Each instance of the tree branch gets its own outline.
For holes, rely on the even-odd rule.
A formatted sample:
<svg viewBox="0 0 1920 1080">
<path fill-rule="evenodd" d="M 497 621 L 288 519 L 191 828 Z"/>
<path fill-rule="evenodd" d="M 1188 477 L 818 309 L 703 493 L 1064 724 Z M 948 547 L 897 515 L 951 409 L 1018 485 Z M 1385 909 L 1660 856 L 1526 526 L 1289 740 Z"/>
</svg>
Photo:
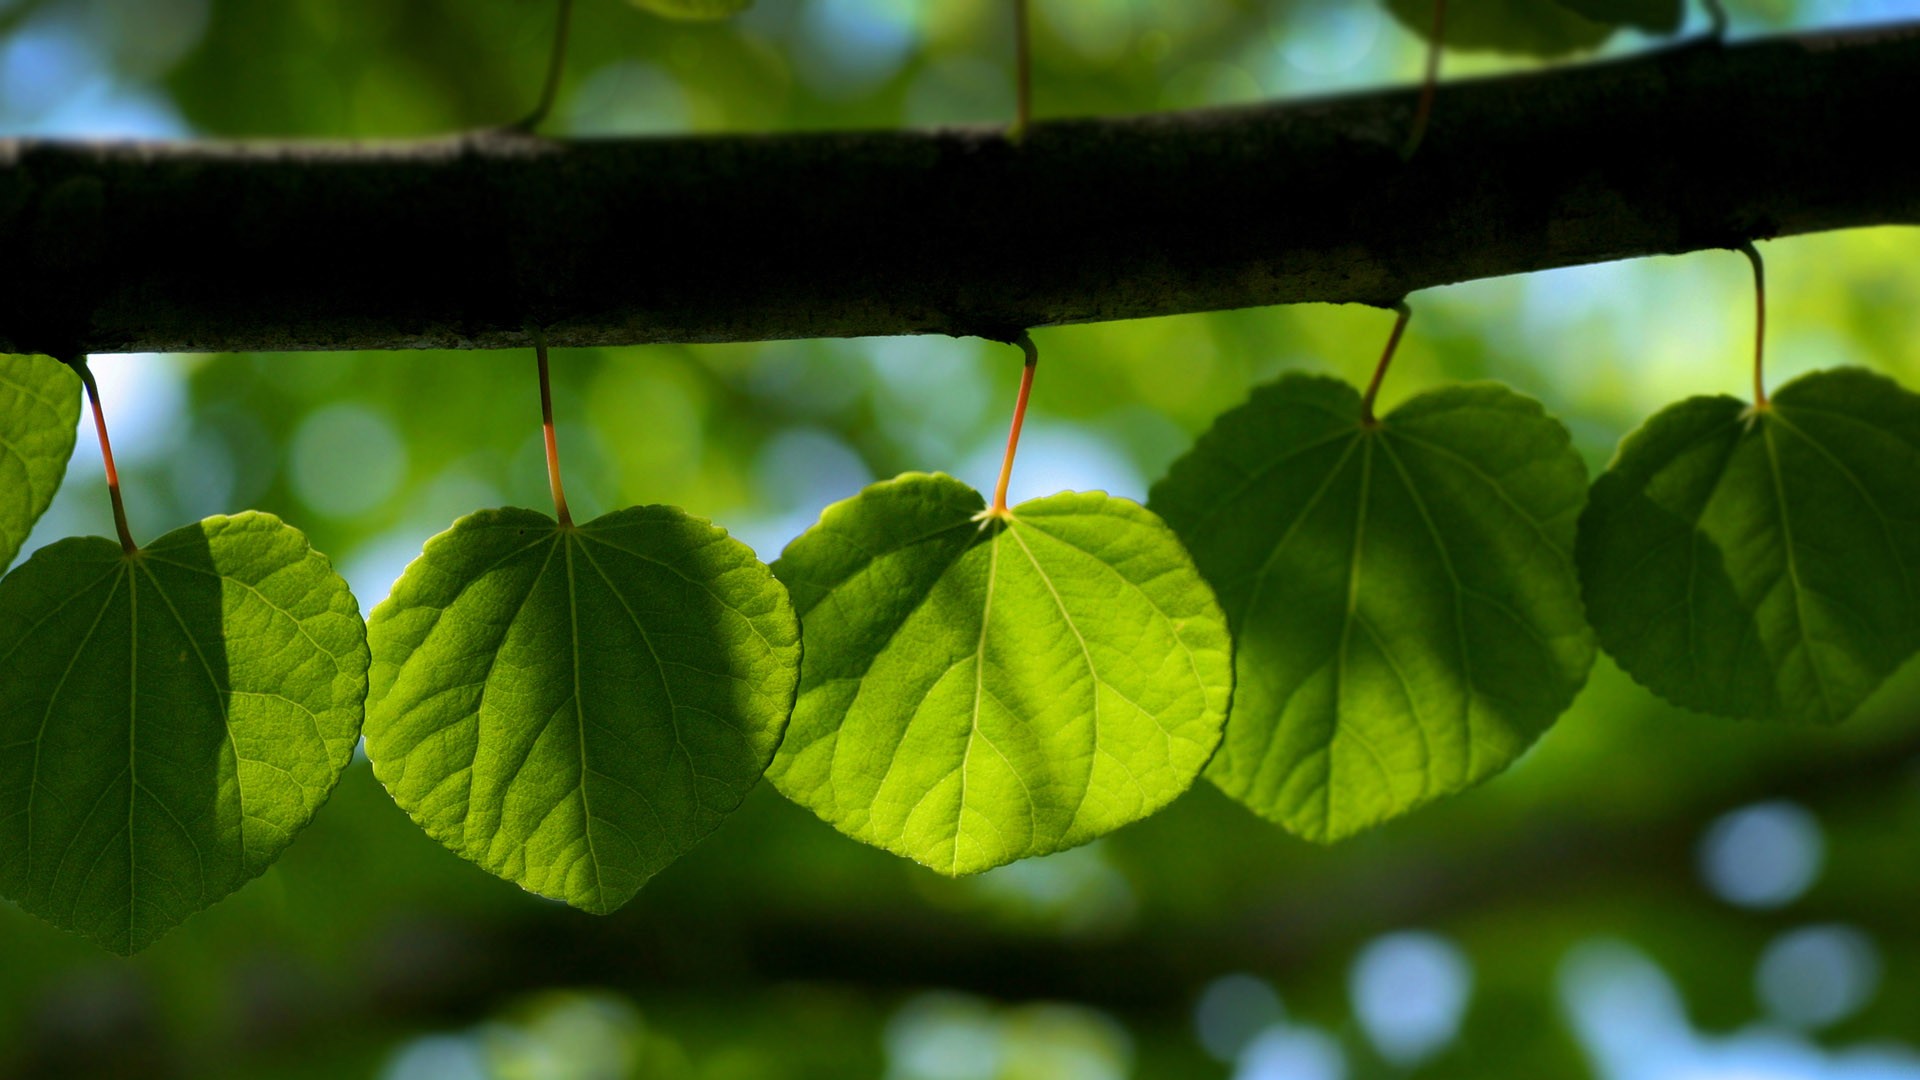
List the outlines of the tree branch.
<svg viewBox="0 0 1920 1080">
<path fill-rule="evenodd" d="M 0 140 L 0 349 L 49 353 L 528 346 L 527 320 L 545 325 L 553 346 L 715 341 L 939 332 L 1009 338 L 1031 326 L 1309 301 L 1389 303 L 1414 290 L 1459 281 L 1853 226 L 1920 223 L 1920 187 L 1908 158 L 1920 129 L 1908 102 L 1920 63 L 1920 25 L 1777 39 L 1726 47 L 1700 42 L 1626 60 L 1446 85 L 1419 155 L 1398 160 L 1417 95 L 1405 90 L 1248 108 L 1039 124 L 1017 148 L 999 128 L 560 142 L 496 131 L 422 142 L 109 144 Z"/>
</svg>

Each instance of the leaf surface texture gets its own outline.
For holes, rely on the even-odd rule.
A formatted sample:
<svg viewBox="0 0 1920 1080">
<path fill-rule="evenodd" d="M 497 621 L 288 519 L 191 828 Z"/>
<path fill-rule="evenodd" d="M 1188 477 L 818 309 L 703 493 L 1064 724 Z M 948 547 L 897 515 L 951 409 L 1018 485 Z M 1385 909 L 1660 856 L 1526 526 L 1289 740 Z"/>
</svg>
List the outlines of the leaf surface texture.
<svg viewBox="0 0 1920 1080">
<path fill-rule="evenodd" d="M 1207 774 L 1220 788 L 1262 815 L 1315 842 L 1337 840 L 1464 789 L 1507 767 L 1568 707 L 1584 681 L 1595 652 L 1582 613 L 1571 553 L 1587 475 L 1563 428 L 1529 399 L 1491 383 L 1454 386 L 1418 395 L 1371 428 L 1362 427 L 1359 393 L 1340 380 L 1292 374 L 1256 391 L 1245 405 L 1222 416 L 1154 489 L 1151 504 L 1180 535 L 1222 600 L 1236 643 L 1236 692 L 1225 739 Z"/>
<path fill-rule="evenodd" d="M 81 381 L 66 365 L 43 356 L 0 354 L 0 571 L 11 565 L 32 529 L 57 492 L 73 450 L 80 411 Z"/>
<path fill-rule="evenodd" d="M 373 697 L 367 727 L 367 753 L 394 800 L 436 840 L 498 876 L 591 912 L 608 913 L 628 901 L 648 879 L 706 836 L 744 799 L 772 758 L 791 708 L 798 676 L 799 632 L 786 592 L 745 545 L 675 507 L 649 506 L 618 511 L 576 528 L 522 508 L 469 514 L 430 542 L 370 618 Z"/>
<path fill-rule="evenodd" d="M 1844 720 L 1920 643 L 1920 398 L 1890 380 L 1857 368 L 1805 375 L 1780 389 L 1760 412 L 1734 397 L 1698 397 L 1667 408 L 1625 439 L 1613 464 L 1596 483 L 1580 529 L 1579 560 L 1589 614 L 1603 647 L 1637 680 L 1677 705 L 1729 716 L 1826 723 Z"/>
<path fill-rule="evenodd" d="M 368 662 L 364 624 L 346 584 L 298 531 L 264 513 L 212 518 L 167 534 L 129 557 L 116 542 L 94 537 L 63 540 L 42 549 L 0 582 L 0 891 L 29 912 L 122 953 L 133 953 L 267 869 L 325 801 L 348 763 L 360 732 Z"/>
<path fill-rule="evenodd" d="M 953 876 L 1079 845 L 1156 811 L 1191 786 L 1218 742 L 1231 691 L 1230 646 L 1218 604 L 1169 529 L 1141 506 L 1100 493 L 1064 493 L 1022 503 L 1005 519 L 980 519 L 982 496 L 950 476 L 914 473 L 881 483 L 826 510 L 819 523 L 788 546 L 774 571 L 791 589 L 807 635 L 802 687 L 790 732 L 769 775 L 777 788 L 849 835 Z"/>
</svg>

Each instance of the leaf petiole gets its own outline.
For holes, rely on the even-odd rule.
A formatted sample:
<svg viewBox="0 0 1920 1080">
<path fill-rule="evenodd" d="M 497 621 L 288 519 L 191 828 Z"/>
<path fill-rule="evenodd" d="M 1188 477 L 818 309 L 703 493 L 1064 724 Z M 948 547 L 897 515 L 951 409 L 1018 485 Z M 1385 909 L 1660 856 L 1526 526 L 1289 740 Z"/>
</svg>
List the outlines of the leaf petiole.
<svg viewBox="0 0 1920 1080">
<path fill-rule="evenodd" d="M 1037 349 L 1029 334 L 1024 332 L 1013 342 L 1023 350 L 1026 358 L 1002 466 L 991 507 L 984 516 L 1004 518 L 1010 516 L 1007 499 L 1012 469 L 1028 404 L 1038 357 Z"/>
<path fill-rule="evenodd" d="M 551 395 L 547 344 L 544 331 L 537 326 L 530 328 L 534 337 L 541 402 L 542 422 L 551 491 L 555 506 L 556 517 L 563 528 L 573 525 L 563 487 L 559 462 Z"/>
<path fill-rule="evenodd" d="M 526 117 L 512 126 L 517 130 L 530 133 L 536 130 L 547 118 L 556 99 L 567 56 L 573 0 L 559 0 L 558 18 L 547 70 L 540 98 L 534 110 Z"/>
<path fill-rule="evenodd" d="M 1401 152 L 1402 161 L 1410 160 L 1422 143 L 1432 115 L 1439 77 L 1446 13 L 1446 0 L 1434 0 L 1434 12 L 1423 81 L 1408 139 Z"/>
<path fill-rule="evenodd" d="M 1709 18 L 1708 37 L 1716 43 L 1724 44 L 1729 28 L 1729 18 L 1722 0 L 1702 0 Z"/>
<path fill-rule="evenodd" d="M 1756 305 L 1756 323 L 1753 373 L 1754 409 L 1760 411 L 1766 410 L 1769 403 L 1765 388 L 1764 375 L 1764 351 L 1766 328 L 1766 291 L 1763 259 L 1751 241 L 1743 243 L 1736 249 L 1748 258 L 1752 266 L 1754 277 Z"/>
<path fill-rule="evenodd" d="M 1392 306 L 1398 315 L 1393 329 L 1362 400 L 1362 426 L 1368 428 L 1376 427 L 1379 422 L 1374 411 L 1376 399 L 1385 375 L 1394 357 L 1412 313 L 1408 304 L 1403 300 Z"/>
<path fill-rule="evenodd" d="M 132 538 L 128 525 L 114 459 L 96 381 L 90 370 L 85 356 L 79 356 L 65 361 L 81 379 L 87 394 L 94 419 L 116 527 L 124 552 L 130 555 L 139 550 Z"/>
</svg>

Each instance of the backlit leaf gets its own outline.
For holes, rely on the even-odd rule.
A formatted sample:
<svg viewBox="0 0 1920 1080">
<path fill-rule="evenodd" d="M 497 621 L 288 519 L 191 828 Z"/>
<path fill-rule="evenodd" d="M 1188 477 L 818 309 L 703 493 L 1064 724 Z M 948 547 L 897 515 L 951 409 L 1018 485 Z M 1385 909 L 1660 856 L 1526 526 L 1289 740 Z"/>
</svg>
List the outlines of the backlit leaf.
<svg viewBox="0 0 1920 1080">
<path fill-rule="evenodd" d="M 1222 600 L 1236 643 L 1236 691 L 1225 739 L 1207 775 L 1224 790 L 1262 815 L 1313 841 L 1335 841 L 1478 782 L 1508 766 L 1565 710 L 1584 681 L 1594 655 L 1571 559 L 1575 522 L 1585 497 L 1585 470 L 1563 427 L 1527 398 L 1492 384 L 1459 385 L 1421 394 L 1368 429 L 1354 388 L 1336 379 L 1294 375 L 1257 390 L 1248 403 L 1224 415 L 1153 490 L 1151 504 L 1178 532 Z"/>
<path fill-rule="evenodd" d="M 750 549 L 710 524 L 669 506 L 624 509 L 580 526 L 565 526 L 529 509 L 500 509 L 471 514 L 429 542 L 370 618 L 373 693 L 367 726 L 367 753 L 394 800 L 437 840 L 496 875 L 594 913 L 608 913 L 628 901 L 648 879 L 706 836 L 743 800 L 771 760 L 791 709 L 798 676 L 799 629 L 785 591 Z"/>
<path fill-rule="evenodd" d="M 728 18 L 752 7 L 753 0 L 628 0 L 641 9 L 664 17 L 687 20 L 715 20 Z"/>
<path fill-rule="evenodd" d="M 1152 814 L 1190 786 L 1217 744 L 1231 689 L 1230 646 L 1218 605 L 1171 531 L 1139 505 L 1098 493 L 1064 493 L 1022 503 L 1005 519 L 978 519 L 985 503 L 976 491 L 944 474 L 905 474 L 828 508 L 815 526 L 788 546 L 774 571 L 792 590 L 807 635 L 801 692 L 787 740 L 768 775 L 776 787 L 849 835 L 955 876 L 1069 848 Z"/>
<path fill-rule="evenodd" d="M 1489 51 L 1545 57 L 1558 56 L 1594 48 L 1613 34 L 1615 26 L 1587 18 L 1554 0 L 1448 0 L 1442 37 L 1445 48 L 1468 51 Z M 1435 0 L 1385 0 L 1387 8 L 1398 20 L 1425 40 L 1431 36 Z"/>
<path fill-rule="evenodd" d="M 360 731 L 368 661 L 364 625 L 346 584 L 298 531 L 265 514 L 249 513 L 188 525 L 127 556 L 117 542 L 95 537 L 64 540 L 42 549 L 0 582 L 0 891 L 29 912 L 122 953 L 133 953 L 267 869 L 325 801 L 347 764 Z"/>
<path fill-rule="evenodd" d="M 0 354 L 0 572 L 11 564 L 39 517 L 45 512 L 59 486 L 74 447 L 80 408 L 80 380 L 66 365 L 43 356 Z"/>
<path fill-rule="evenodd" d="M 1833 723 L 1846 718 L 1920 643 L 1920 396 L 1874 373 L 1844 369 L 1807 375 L 1788 384 L 1759 412 L 1734 397 L 1693 398 L 1658 413 L 1624 441 L 1613 464 L 1597 482 L 1580 528 L 1579 559 L 1589 614 L 1604 647 L 1632 677 L 1678 705 L 1731 716 Z"/>
</svg>

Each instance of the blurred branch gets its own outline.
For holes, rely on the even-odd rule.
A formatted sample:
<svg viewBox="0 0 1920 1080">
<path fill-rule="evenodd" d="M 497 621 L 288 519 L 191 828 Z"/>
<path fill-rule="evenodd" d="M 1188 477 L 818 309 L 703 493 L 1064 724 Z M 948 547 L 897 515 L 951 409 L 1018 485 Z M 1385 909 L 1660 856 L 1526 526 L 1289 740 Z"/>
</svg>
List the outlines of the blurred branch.
<svg viewBox="0 0 1920 1080">
<path fill-rule="evenodd" d="M 422 142 L 109 144 L 0 139 L 0 245 L 7 253 L 0 349 L 49 353 L 527 346 L 530 319 L 558 346 L 927 333 L 1012 337 L 1025 327 L 1309 301 L 1391 303 L 1409 292 L 1446 283 L 1855 226 L 1920 223 L 1920 194 L 1908 156 L 1918 133 L 1908 102 L 1920 63 L 1920 24 L 1720 46 L 1709 41 L 1611 62 L 1445 85 L 1420 155 L 1404 164 L 1398 152 L 1418 99 L 1413 89 L 1258 107 L 1038 124 L 1018 147 L 999 129 L 561 141 L 496 131 Z"/>
<path fill-rule="evenodd" d="M 612 986 L 638 994 L 725 993 L 754 981 L 846 984 L 879 991 L 948 987 L 1008 1000 L 1054 999 L 1087 1002 L 1127 1015 L 1184 1013 L 1204 983 L 1224 972 L 1251 970 L 1277 975 L 1349 955 L 1384 927 L 1448 927 L 1462 920 L 1511 918 L 1524 927 L 1529 913 L 1616 895 L 1651 897 L 1670 912 L 1694 905 L 1717 911 L 1722 904 L 1697 883 L 1694 868 L 1699 837 L 1707 823 L 1727 811 L 1761 799 L 1793 799 L 1821 811 L 1862 797 L 1877 806 L 1913 782 L 1920 763 L 1920 727 L 1908 721 L 1882 740 L 1817 759 L 1785 761 L 1738 776 L 1702 779 L 1697 796 L 1653 819 L 1592 814 L 1576 806 L 1458 846 L 1381 842 L 1374 857 L 1331 862 L 1264 895 L 1257 907 L 1148 922 L 1120 937 L 1078 940 L 1009 931 L 977 918 L 929 919 L 922 908 L 852 905 L 832 916 L 710 917 L 697 928 L 636 911 L 596 922 L 551 909 L 471 938 L 442 923 L 442 963 L 402 953 L 379 999 L 403 1012 L 424 1009 L 476 1010 L 479 997 L 538 975 L 539 981 Z M 376 945 L 380 955 L 396 955 L 396 940 L 435 941 L 415 924 Z M 1879 921 L 1889 939 L 1899 933 L 1894 918 Z M 1895 905 L 1905 900 L 1904 885 L 1889 884 Z"/>
</svg>

